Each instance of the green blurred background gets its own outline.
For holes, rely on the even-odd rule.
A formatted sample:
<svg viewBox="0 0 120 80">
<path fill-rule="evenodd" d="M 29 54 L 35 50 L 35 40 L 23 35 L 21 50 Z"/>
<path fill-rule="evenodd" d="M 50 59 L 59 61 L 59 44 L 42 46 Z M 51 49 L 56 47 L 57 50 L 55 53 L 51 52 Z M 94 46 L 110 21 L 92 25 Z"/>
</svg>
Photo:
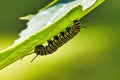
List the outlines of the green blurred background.
<svg viewBox="0 0 120 80">
<path fill-rule="evenodd" d="M 82 29 L 82 31 L 77 36 L 66 44 L 53 54 L 47 56 L 39 57 L 32 63 L 30 63 L 30 60 L 36 55 L 34 54 L 26 57 L 22 60 L 23 61 L 19 60 L 0 71 L 0 80 L 120 80 L 120 29 L 120 25 L 119 27 L 120 21 L 120 4 L 119 6 L 120 1 L 118 0 L 106 0 L 105 2 L 83 18 L 82 17 L 81 23 L 86 26 L 87 26 L 88 30 Z M 33 13 L 33 14 L 37 13 L 38 10 L 53 0 L 20 0 L 21 1 L 15 0 L 1 0 L 0 3 L 0 50 L 2 50 L 8 47 L 13 43 L 15 39 L 19 38 L 18 34 L 24 29 L 26 28 L 26 22 L 28 21 L 23 21 L 17 20 L 20 18 L 19 17 L 27 15 Z"/>
</svg>

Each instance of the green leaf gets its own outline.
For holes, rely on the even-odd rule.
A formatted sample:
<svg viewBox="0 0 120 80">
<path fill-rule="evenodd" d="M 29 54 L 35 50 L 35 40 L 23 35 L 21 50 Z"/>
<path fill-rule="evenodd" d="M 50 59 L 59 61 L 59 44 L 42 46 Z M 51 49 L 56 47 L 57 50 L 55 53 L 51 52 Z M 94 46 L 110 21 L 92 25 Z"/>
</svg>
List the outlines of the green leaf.
<svg viewBox="0 0 120 80">
<path fill-rule="evenodd" d="M 4 50 L 0 52 L 0 69 L 1 69 L 16 61 L 25 55 L 26 55 L 32 51 L 36 45 L 45 43 L 46 41 L 50 39 L 55 35 L 59 34 L 59 32 L 63 31 L 66 27 L 71 26 L 73 22 L 73 20 L 80 19 L 85 15 L 102 3 L 105 0 L 97 0 L 94 4 L 88 7 L 85 7 L 83 6 L 89 4 L 87 3 L 81 6 L 80 4 L 75 4 L 71 2 L 65 3 L 63 4 L 69 6 L 69 8 L 67 12 L 65 12 L 63 13 L 65 14 L 60 16 L 61 12 L 59 15 L 58 14 L 56 18 L 48 24 L 43 27 L 37 31 L 32 32 L 32 34 L 27 34 L 30 33 L 31 29 L 27 28 L 28 30 L 24 32 L 27 32 L 21 35 L 21 36 L 15 44 Z M 51 4 L 55 3 L 54 2 L 50 4 L 46 7 L 39 11 L 40 12 L 36 15 L 28 16 L 26 18 L 24 17 L 20 18 L 23 19 L 29 20 L 28 25 L 28 27 L 32 25 L 36 25 L 37 26 L 36 24 L 31 24 L 34 23 L 30 21 L 33 19 L 37 19 L 35 20 L 38 21 L 42 19 L 43 18 L 37 18 L 37 16 L 39 13 L 45 12 L 43 11 L 48 10 L 52 7 L 54 7 L 56 11 L 58 8 L 58 12 L 60 11 L 61 5 L 57 5 L 62 3 L 58 1 L 58 3 L 56 3 L 56 4 L 52 6 Z M 48 19 L 47 24 L 49 20 L 49 14 L 47 18 L 47 16 L 45 16 L 45 19 Z M 43 22 L 38 24 L 46 23 L 47 22 L 43 20 Z M 23 35 L 27 36 L 29 36 L 23 39 Z M 94 0 L 88 0 L 89 2 Z M 78 1 L 83 1 L 81 0 L 75 0 Z M 68 7 L 63 8 L 65 9 Z M 56 0 L 54 1 L 57 2 Z M 52 14 L 51 12 L 50 15 Z M 36 18 L 34 18 L 35 16 Z M 34 28 L 36 28 L 35 26 Z M 53 17 L 52 18 L 53 20 Z"/>
</svg>

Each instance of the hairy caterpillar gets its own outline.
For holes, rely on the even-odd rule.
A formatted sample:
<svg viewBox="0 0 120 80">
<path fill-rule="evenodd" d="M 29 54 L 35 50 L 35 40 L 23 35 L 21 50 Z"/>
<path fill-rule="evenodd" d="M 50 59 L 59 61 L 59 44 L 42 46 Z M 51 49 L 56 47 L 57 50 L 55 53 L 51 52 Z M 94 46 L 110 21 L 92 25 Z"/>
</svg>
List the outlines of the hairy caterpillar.
<svg viewBox="0 0 120 80">
<path fill-rule="evenodd" d="M 46 46 L 42 45 L 36 45 L 33 52 L 31 52 L 36 54 L 36 56 L 30 61 L 32 62 L 38 55 L 42 55 L 40 56 L 45 55 L 52 54 L 54 52 L 65 43 L 69 41 L 71 39 L 76 35 L 77 35 L 80 30 L 82 27 L 80 25 L 80 21 L 79 20 L 75 20 L 74 19 L 73 24 L 72 26 L 67 28 L 62 32 L 60 32 L 60 34 L 53 37 L 53 39 L 47 41 L 48 44 Z"/>
</svg>

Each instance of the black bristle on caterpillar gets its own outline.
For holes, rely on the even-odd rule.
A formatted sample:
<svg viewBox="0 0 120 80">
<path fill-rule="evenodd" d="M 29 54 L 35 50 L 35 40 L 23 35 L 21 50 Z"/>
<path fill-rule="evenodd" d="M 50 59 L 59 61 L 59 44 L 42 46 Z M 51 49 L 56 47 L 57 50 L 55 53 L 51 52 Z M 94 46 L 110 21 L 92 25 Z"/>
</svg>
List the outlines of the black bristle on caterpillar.
<svg viewBox="0 0 120 80">
<path fill-rule="evenodd" d="M 74 19 L 73 24 L 72 26 L 65 29 L 65 31 L 61 32 L 60 33 L 60 34 L 53 37 L 53 39 L 47 41 L 48 44 L 46 46 L 42 45 L 36 45 L 34 49 L 34 52 L 31 53 L 34 53 L 37 55 L 30 61 L 32 62 L 38 55 L 42 55 L 40 56 L 45 55 L 52 54 L 54 52 L 65 43 L 69 41 L 71 39 L 76 35 L 78 34 L 81 28 L 80 23 L 80 21 L 79 20 L 75 20 Z"/>
</svg>

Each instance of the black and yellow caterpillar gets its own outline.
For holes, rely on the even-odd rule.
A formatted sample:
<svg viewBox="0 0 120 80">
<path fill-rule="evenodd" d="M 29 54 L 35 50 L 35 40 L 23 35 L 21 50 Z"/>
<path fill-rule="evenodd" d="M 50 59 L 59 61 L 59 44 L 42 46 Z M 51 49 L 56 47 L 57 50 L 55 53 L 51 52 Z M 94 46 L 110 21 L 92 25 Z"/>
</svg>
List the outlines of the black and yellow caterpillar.
<svg viewBox="0 0 120 80">
<path fill-rule="evenodd" d="M 71 39 L 76 35 L 77 35 L 81 28 L 80 23 L 80 21 L 79 20 L 75 20 L 74 19 L 73 24 L 72 26 L 67 28 L 62 32 L 60 32 L 60 34 L 53 37 L 53 39 L 47 41 L 48 44 L 46 46 L 42 45 L 36 45 L 33 52 L 31 52 L 36 54 L 36 56 L 30 61 L 32 62 L 38 55 L 42 55 L 40 56 L 45 55 L 52 54 L 54 52 L 65 43 L 69 41 Z"/>
</svg>

